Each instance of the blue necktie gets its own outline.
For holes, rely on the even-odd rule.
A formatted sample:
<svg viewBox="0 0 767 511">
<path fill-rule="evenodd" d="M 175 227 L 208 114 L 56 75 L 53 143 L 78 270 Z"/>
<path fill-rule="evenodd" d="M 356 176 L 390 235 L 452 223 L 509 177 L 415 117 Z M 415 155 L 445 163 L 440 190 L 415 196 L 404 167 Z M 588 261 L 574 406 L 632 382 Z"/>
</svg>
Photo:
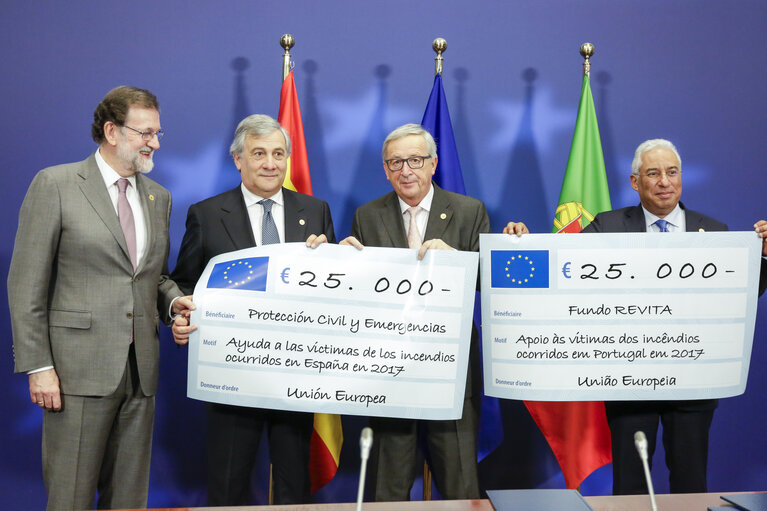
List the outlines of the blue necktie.
<svg viewBox="0 0 767 511">
<path fill-rule="evenodd" d="M 262 223 L 262 245 L 275 244 L 280 244 L 279 234 L 271 212 L 274 201 L 270 199 L 264 199 L 258 202 L 258 203 L 262 205 L 264 212 Z"/>
<path fill-rule="evenodd" d="M 661 233 L 662 232 L 669 232 L 668 227 L 668 223 L 665 219 L 660 219 L 655 222 L 655 223 L 659 228 Z"/>
</svg>

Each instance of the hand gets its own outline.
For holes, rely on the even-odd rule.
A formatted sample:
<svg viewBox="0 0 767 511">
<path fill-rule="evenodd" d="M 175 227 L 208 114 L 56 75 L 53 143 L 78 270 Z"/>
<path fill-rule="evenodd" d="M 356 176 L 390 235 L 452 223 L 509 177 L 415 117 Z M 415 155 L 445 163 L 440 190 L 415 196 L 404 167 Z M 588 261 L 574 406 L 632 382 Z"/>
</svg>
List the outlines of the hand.
<svg viewBox="0 0 767 511">
<path fill-rule="evenodd" d="M 358 250 L 362 250 L 364 247 L 355 237 L 351 236 L 349 236 L 340 242 L 339 245 L 343 245 L 352 246 L 358 249 Z"/>
<path fill-rule="evenodd" d="M 516 234 L 517 236 L 521 236 L 530 232 L 524 223 L 520 222 L 509 222 L 504 228 L 502 232 L 505 234 Z"/>
<path fill-rule="evenodd" d="M 179 345 L 186 345 L 189 341 L 190 334 L 197 329 L 197 326 L 192 326 L 188 317 L 182 316 L 177 316 L 174 321 L 171 327 L 175 343 Z"/>
<path fill-rule="evenodd" d="M 762 238 L 762 255 L 767 257 L 767 221 L 763 220 L 759 220 L 754 226 L 755 231 L 760 238 Z"/>
<path fill-rule="evenodd" d="M 50 410 L 57 411 L 61 409 L 62 405 L 59 379 L 55 370 L 52 368 L 38 372 L 29 374 L 29 385 L 31 401 L 46 410 Z"/>
<path fill-rule="evenodd" d="M 418 252 L 418 260 L 422 260 L 428 250 L 455 250 L 441 239 L 432 239 L 423 243 L 421 247 Z"/>
<path fill-rule="evenodd" d="M 186 296 L 182 296 L 175 299 L 172 305 L 172 314 L 180 314 L 183 316 L 188 318 L 191 314 L 191 311 L 197 309 L 193 301 L 193 295 L 188 295 Z"/>
<path fill-rule="evenodd" d="M 326 235 L 322 234 L 318 236 L 313 234 L 307 238 L 306 242 L 306 246 L 310 248 L 315 249 L 320 245 L 324 243 L 328 243 Z"/>
</svg>

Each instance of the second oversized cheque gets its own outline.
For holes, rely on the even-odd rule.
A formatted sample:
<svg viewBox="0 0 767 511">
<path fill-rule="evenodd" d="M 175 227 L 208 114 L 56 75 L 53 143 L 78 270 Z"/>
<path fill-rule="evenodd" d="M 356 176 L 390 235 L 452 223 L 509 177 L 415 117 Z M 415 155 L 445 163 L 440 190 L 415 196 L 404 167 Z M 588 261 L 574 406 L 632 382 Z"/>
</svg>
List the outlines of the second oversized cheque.
<svg viewBox="0 0 767 511">
<path fill-rule="evenodd" d="M 366 247 L 362 252 L 352 247 L 324 244 L 313 251 L 300 242 L 244 249 L 212 258 L 195 287 L 194 298 L 197 308 L 192 315 L 192 324 L 199 326 L 190 339 L 187 396 L 205 401 L 244 406 L 298 411 L 425 419 L 456 419 L 461 415 L 469 351 L 479 254 L 459 251 L 428 251 L 422 262 L 417 260 L 415 250 Z"/>
</svg>

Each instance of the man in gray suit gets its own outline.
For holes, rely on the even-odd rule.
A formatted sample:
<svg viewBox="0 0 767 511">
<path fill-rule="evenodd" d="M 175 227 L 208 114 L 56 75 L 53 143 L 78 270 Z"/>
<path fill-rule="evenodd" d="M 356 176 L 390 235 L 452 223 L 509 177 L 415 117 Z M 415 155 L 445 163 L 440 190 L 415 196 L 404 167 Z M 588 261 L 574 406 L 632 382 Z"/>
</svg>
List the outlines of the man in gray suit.
<svg viewBox="0 0 767 511">
<path fill-rule="evenodd" d="M 266 115 L 253 114 L 239 122 L 230 150 L 243 182 L 233 189 L 202 201 L 189 207 L 186 230 L 172 277 L 185 292 L 191 293 L 209 261 L 214 256 L 241 249 L 275 243 L 306 241 L 307 245 L 315 248 L 322 242 L 336 242 L 329 205 L 320 199 L 283 188 L 291 146 L 289 136 L 276 120 Z M 310 444 L 313 428 L 313 414 L 260 409 L 210 403 L 207 408 L 208 506 L 247 505 L 251 503 L 251 474 L 258 450 L 262 430 L 266 429 L 273 471 L 275 504 L 296 504 L 309 502 L 311 486 L 309 467 Z M 177 344 L 187 344 L 189 335 L 196 327 L 188 325 L 188 319 L 180 316 L 172 326 Z"/>
<path fill-rule="evenodd" d="M 146 507 L 158 362 L 158 325 L 161 313 L 167 322 L 172 300 L 182 295 L 177 286 L 167 277 L 168 227 L 171 204 L 169 192 L 145 176 L 153 167 L 152 157 L 162 135 L 157 100 L 149 91 L 125 86 L 110 91 L 95 109 L 91 136 L 100 147 L 84 161 L 47 168 L 35 175 L 22 205 L 8 281 L 9 299 L 14 341 L 15 371 L 28 374 L 31 401 L 43 409 L 43 474 L 48 497 L 48 510 L 91 509 L 98 490 L 98 509 Z M 173 302 L 173 313 L 187 313 L 192 301 L 184 296 Z"/>
<path fill-rule="evenodd" d="M 479 234 L 490 232 L 487 210 L 483 203 L 473 198 L 443 190 L 431 181 L 437 167 L 436 145 L 431 135 L 418 124 L 406 124 L 392 131 L 384 142 L 382 151 L 384 172 L 394 191 L 359 207 L 355 213 L 350 237 L 340 242 L 362 249 L 364 245 L 380 247 L 418 248 L 417 259 L 422 259 L 427 250 L 446 250 L 479 251 Z M 468 371 L 462 418 L 457 420 L 435 421 L 371 418 L 375 441 L 372 458 L 377 460 L 375 500 L 380 501 L 409 501 L 410 490 L 416 476 L 418 427 L 423 427 L 429 452 L 430 466 L 438 490 L 444 499 L 479 499 L 476 444 L 479 413 L 480 383 L 477 329 L 473 327 Z"/>
</svg>

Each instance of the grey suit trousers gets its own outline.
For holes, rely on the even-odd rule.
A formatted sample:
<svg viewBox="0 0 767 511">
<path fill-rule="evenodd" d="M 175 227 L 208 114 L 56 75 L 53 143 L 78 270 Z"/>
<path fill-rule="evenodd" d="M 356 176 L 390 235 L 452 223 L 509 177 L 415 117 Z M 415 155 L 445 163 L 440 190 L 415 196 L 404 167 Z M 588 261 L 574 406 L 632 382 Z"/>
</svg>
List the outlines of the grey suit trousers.
<svg viewBox="0 0 767 511">
<path fill-rule="evenodd" d="M 48 496 L 47 511 L 93 509 L 94 499 L 98 491 L 98 509 L 146 508 L 147 502 L 155 398 L 144 396 L 139 383 L 134 350 L 132 345 L 123 377 L 115 392 L 105 397 L 62 395 L 63 409 L 59 412 L 45 411 L 43 421 L 43 454 L 44 480 Z M 83 446 L 83 439 L 88 439 L 88 444 Z"/>
</svg>

